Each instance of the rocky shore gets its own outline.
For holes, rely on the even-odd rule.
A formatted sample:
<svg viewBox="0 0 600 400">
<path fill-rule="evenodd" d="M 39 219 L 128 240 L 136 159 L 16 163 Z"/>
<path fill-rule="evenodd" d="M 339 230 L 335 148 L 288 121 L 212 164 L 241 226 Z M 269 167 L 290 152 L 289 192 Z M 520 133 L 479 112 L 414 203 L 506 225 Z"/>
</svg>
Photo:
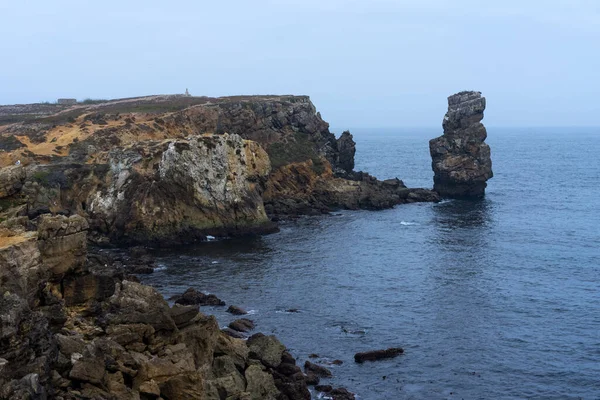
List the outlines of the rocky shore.
<svg viewBox="0 0 600 400">
<path fill-rule="evenodd" d="M 154 288 L 140 284 L 135 276 L 127 273 L 152 261 L 136 256 L 133 263 L 126 266 L 106 256 L 87 254 L 87 223 L 83 217 L 44 214 L 32 220 L 24 218 L 12 221 L 11 229 L 0 229 L 0 279 L 2 283 L 0 339 L 0 397 L 7 399 L 272 399 L 311 399 L 308 384 L 319 384 L 319 377 L 308 367 L 305 374 L 277 337 L 256 333 L 245 340 L 233 337 L 220 329 L 216 319 L 200 312 L 198 296 L 187 292 L 172 307 Z M 230 325 L 236 332 L 253 330 L 251 321 L 241 319 Z M 339 390 L 332 398 L 349 399 L 355 398 L 345 390 Z"/>
<path fill-rule="evenodd" d="M 13 399 L 311 399 L 309 388 L 331 374 L 326 368 L 307 361 L 303 371 L 277 337 L 253 333 L 254 323 L 248 318 L 239 318 L 222 331 L 214 318 L 199 311 L 202 304 L 220 305 L 224 301 L 191 289 L 170 304 L 153 288 L 140 284 L 135 275 L 153 271 L 152 259 L 134 245 L 166 246 L 205 240 L 209 236 L 233 236 L 275 232 L 280 219 L 325 213 L 339 208 L 379 210 L 406 203 L 440 201 L 439 193 L 431 190 L 407 188 L 400 179 L 379 180 L 367 173 L 354 171 L 355 142 L 348 131 L 336 139 L 307 96 L 242 96 L 225 98 L 153 96 L 87 105 L 63 106 L 2 106 L 0 114 L 0 398 Z M 129 248 L 127 259 L 118 259 L 92 250 L 89 245 L 121 245 Z M 322 385 L 315 387 L 334 399 L 354 399 L 348 390 Z M 396 356 L 402 349 L 390 349 L 379 353 L 357 356 L 360 361 Z M 459 117 L 477 124 L 480 108 L 474 107 L 475 116 Z M 243 315 L 242 309 L 231 308 L 232 313 Z M 467 131 L 480 132 L 477 125 Z"/>
</svg>

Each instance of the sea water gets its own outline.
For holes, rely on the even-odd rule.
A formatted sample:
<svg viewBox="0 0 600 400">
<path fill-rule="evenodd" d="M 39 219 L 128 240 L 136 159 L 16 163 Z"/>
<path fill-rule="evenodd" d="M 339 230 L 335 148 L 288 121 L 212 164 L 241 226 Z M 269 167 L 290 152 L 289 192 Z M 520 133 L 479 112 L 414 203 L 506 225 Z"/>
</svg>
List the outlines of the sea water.
<svg viewBox="0 0 600 400">
<path fill-rule="evenodd" d="M 190 247 L 156 253 L 161 268 L 143 281 L 155 286 L 167 297 L 191 287 L 216 294 L 228 303 L 250 310 L 260 332 L 277 335 L 301 364 L 313 352 L 323 364 L 339 358 L 344 364 L 328 366 L 335 376 L 324 383 L 345 387 L 364 399 L 600 399 L 600 129 L 586 128 L 488 128 L 494 172 L 484 200 L 403 205 L 384 211 L 341 211 L 329 216 L 303 218 L 282 224 L 279 233 L 251 239 L 217 240 Z M 356 168 L 382 178 L 400 177 L 410 187 L 432 187 L 432 175 L 427 141 L 441 130 L 413 129 L 362 129 L 353 131 L 357 143 Z M 356 364 L 352 358 L 356 352 L 400 346 L 406 353 L 394 359 Z M 203 307 L 202 312 L 215 314 L 223 327 L 234 318 L 221 307 Z"/>
</svg>

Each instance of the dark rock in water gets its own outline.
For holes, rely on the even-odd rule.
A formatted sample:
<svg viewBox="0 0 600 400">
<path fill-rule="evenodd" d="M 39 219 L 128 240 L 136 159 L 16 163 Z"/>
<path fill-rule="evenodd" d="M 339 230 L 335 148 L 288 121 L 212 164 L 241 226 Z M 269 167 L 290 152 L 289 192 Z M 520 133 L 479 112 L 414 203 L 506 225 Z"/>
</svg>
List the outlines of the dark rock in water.
<svg viewBox="0 0 600 400">
<path fill-rule="evenodd" d="M 319 358 L 320 356 L 318 354 L 314 353 L 311 354 L 307 357 L 312 358 Z"/>
<path fill-rule="evenodd" d="M 352 172 L 355 164 L 354 159 L 355 154 L 356 150 L 356 143 L 354 142 L 352 134 L 348 131 L 344 131 L 341 136 L 337 140 L 338 153 L 337 154 L 337 166 L 342 169 L 346 172 Z"/>
<path fill-rule="evenodd" d="M 330 385 L 319 385 L 315 386 L 315 389 L 320 392 L 324 393 L 328 393 L 332 391 L 333 389 L 334 388 Z"/>
<path fill-rule="evenodd" d="M 254 329 L 255 325 L 253 321 L 245 318 L 243 318 L 234 321 L 230 323 L 228 327 L 239 332 L 248 332 L 253 329 Z"/>
<path fill-rule="evenodd" d="M 361 363 L 365 361 L 373 361 L 383 359 L 396 357 L 405 351 L 401 348 L 389 348 L 385 350 L 378 350 L 370 351 L 366 352 L 356 353 L 354 357 L 357 363 Z"/>
<path fill-rule="evenodd" d="M 334 400 L 355 400 L 355 398 L 354 394 L 348 391 L 347 389 L 343 388 L 336 388 L 329 392 L 329 394 L 332 398 Z"/>
<path fill-rule="evenodd" d="M 289 308 L 291 309 L 287 309 L 286 312 L 291 313 L 299 313 L 300 311 L 298 309 L 294 308 Z"/>
<path fill-rule="evenodd" d="M 222 306 L 226 303 L 212 294 L 207 295 L 198 291 L 193 288 L 188 288 L 180 297 L 176 298 L 175 303 L 183 305 L 190 305 L 213 306 Z"/>
<path fill-rule="evenodd" d="M 306 371 L 310 371 L 316 374 L 321 377 L 331 377 L 332 375 L 331 371 L 328 369 L 324 367 L 310 362 L 311 361 L 306 361 L 304 365 L 304 367 Z"/>
<path fill-rule="evenodd" d="M 239 307 L 231 305 L 231 306 L 227 307 L 229 308 L 225 311 L 234 315 L 244 315 L 248 314 L 246 311 Z"/>
<path fill-rule="evenodd" d="M 487 185 L 486 181 L 493 176 L 489 145 L 483 142 L 487 136 L 486 129 L 481 122 L 486 105 L 485 99 L 480 92 L 467 91 L 453 95 L 448 98 L 448 111 L 444 117 L 443 126 L 444 132 L 443 136 L 433 139 L 429 143 L 434 175 L 434 189 L 443 197 L 459 198 L 482 197 Z"/>
<path fill-rule="evenodd" d="M 300 367 L 294 364 L 285 363 L 281 363 L 277 368 L 277 372 L 278 372 L 286 376 L 291 376 L 301 371 Z"/>
<path fill-rule="evenodd" d="M 308 386 L 309 385 L 314 386 L 319 384 L 320 380 L 319 376 L 313 372 L 310 371 L 306 373 L 305 380 Z"/>
<path fill-rule="evenodd" d="M 223 332 L 229 336 L 238 339 L 245 339 L 247 336 L 243 333 L 232 329 L 228 327 L 221 330 Z"/>
</svg>

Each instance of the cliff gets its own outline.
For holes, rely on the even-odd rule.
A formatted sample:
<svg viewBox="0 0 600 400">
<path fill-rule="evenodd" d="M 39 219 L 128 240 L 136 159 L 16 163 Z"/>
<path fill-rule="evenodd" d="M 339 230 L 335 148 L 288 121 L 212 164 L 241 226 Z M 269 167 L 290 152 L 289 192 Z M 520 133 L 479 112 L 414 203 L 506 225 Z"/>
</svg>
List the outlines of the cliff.
<svg viewBox="0 0 600 400">
<path fill-rule="evenodd" d="M 134 276 L 129 276 L 105 258 L 87 257 L 86 240 L 87 222 L 80 216 L 54 216 L 46 214 L 31 220 L 21 218 L 0 224 L 0 385 L 0 398 L 5 399 L 169 399 L 194 399 L 217 400 L 225 398 L 242 400 L 261 399 L 311 399 L 306 383 L 308 376 L 303 374 L 293 358 L 275 337 L 255 334 L 246 341 L 230 337 L 220 330 L 215 318 L 201 313 L 197 306 L 169 305 L 155 289 L 139 284 Z"/>
<path fill-rule="evenodd" d="M 0 196 L 7 207 L 0 208 L 0 219 L 25 215 L 32 218 L 47 212 L 84 216 L 91 228 L 90 236 L 94 241 L 173 243 L 201 240 L 207 235 L 224 236 L 271 232 L 277 228 L 271 220 L 302 214 L 324 213 L 337 208 L 356 208 L 379 209 L 413 201 L 437 201 L 436 193 L 420 189 L 407 189 L 400 180 L 380 181 L 366 174 L 354 172 L 355 143 L 350 132 L 344 132 L 337 140 L 307 96 L 243 96 L 219 98 L 167 96 L 151 96 L 142 98 L 124 99 L 89 105 L 36 105 L 0 107 L 0 162 L 0 175 L 6 177 L 0 186 Z"/>
</svg>

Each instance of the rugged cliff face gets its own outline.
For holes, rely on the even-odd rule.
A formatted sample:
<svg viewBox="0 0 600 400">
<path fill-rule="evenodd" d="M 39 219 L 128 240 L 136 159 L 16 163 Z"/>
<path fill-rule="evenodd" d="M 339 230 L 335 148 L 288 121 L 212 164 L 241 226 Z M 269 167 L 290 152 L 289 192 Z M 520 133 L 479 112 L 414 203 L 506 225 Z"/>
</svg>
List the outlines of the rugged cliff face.
<svg viewBox="0 0 600 400">
<path fill-rule="evenodd" d="M 487 185 L 486 181 L 493 176 L 489 145 L 483 142 L 487 136 L 486 130 L 481 122 L 486 103 L 480 92 L 461 92 L 448 98 L 448 111 L 444 118 L 443 125 L 444 135 L 430 141 L 430 151 L 432 158 L 432 167 L 434 171 L 434 190 L 444 197 L 483 197 Z"/>
<path fill-rule="evenodd" d="M 269 232 L 275 228 L 266 216 L 261 196 L 262 188 L 270 173 L 270 164 L 266 152 L 254 142 L 241 139 L 239 135 L 221 135 L 195 136 L 188 139 L 148 141 L 109 151 L 106 162 L 110 168 L 101 187 L 88 195 L 87 211 L 94 227 L 114 239 L 137 242 L 152 241 L 165 242 L 182 235 L 189 240 L 200 239 L 206 234 L 221 235 Z"/>
<path fill-rule="evenodd" d="M 201 314 L 196 306 L 170 306 L 155 289 L 136 283 L 135 277 L 126 275 L 106 259 L 86 259 L 86 220 L 79 216 L 53 216 L 46 214 L 33 219 L 21 218 L 0 223 L 0 362 L 0 398 L 5 399 L 179 399 L 204 399 L 208 400 L 233 399 L 310 399 L 306 381 L 308 377 L 301 372 L 294 359 L 275 337 L 256 334 L 246 341 L 232 338 L 220 330 L 215 318 Z"/>
<path fill-rule="evenodd" d="M 206 235 L 234 235 L 269 232 L 275 229 L 268 216 L 282 218 L 292 215 L 321 213 L 337 208 L 358 208 L 379 209 L 414 201 L 437 201 L 436 194 L 425 190 L 410 190 L 395 181 L 381 182 L 366 174 L 354 172 L 355 143 L 350 132 L 344 132 L 337 141 L 307 96 L 244 96 L 221 98 L 162 96 L 119 100 L 94 105 L 60 106 L 52 107 L 48 105 L 0 107 L 0 161 L 2 181 L 0 191 L 0 218 L 27 215 L 30 219 L 46 212 L 83 215 L 90 224 L 92 239 L 101 241 L 173 243 L 200 240 Z"/>
</svg>

